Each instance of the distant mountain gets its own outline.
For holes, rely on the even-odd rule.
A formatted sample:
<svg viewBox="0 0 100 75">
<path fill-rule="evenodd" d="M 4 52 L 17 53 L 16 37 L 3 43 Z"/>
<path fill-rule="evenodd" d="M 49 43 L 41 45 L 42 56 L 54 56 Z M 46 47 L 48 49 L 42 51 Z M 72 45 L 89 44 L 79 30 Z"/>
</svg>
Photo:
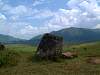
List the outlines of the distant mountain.
<svg viewBox="0 0 100 75">
<path fill-rule="evenodd" d="M 3 43 L 16 43 L 22 41 L 22 39 L 15 38 L 11 36 L 7 35 L 0 34 L 0 42 Z"/>
<path fill-rule="evenodd" d="M 55 31 L 51 32 L 51 34 L 58 35 L 58 36 L 62 36 L 64 40 L 64 43 L 69 44 L 84 43 L 91 42 L 100 41 L 100 29 L 94 29 L 80 28 L 70 27 L 72 28 L 61 29 L 63 30 Z M 17 44 L 28 44 L 37 45 L 40 41 L 43 35 L 44 34 L 41 35 L 37 35 L 39 36 L 33 37 L 33 38 L 29 40 L 25 40 L 17 38 L 12 37 L 12 36 L 0 34 L 0 42 L 4 43 Z"/>
<path fill-rule="evenodd" d="M 37 45 L 40 41 L 43 35 L 39 35 L 27 41 L 28 45 L 29 44 Z"/>
<path fill-rule="evenodd" d="M 82 43 L 89 42 L 100 41 L 100 29 L 90 29 L 84 28 L 80 28 L 70 27 L 72 28 L 61 29 L 63 30 L 55 31 L 51 32 L 51 34 L 58 35 L 58 36 L 62 36 L 64 39 L 64 43 L 69 43 L 67 44 L 72 43 Z M 42 37 L 42 35 L 38 35 L 40 36 L 37 36 L 29 40 L 30 43 L 31 41 L 31 44 L 38 44 L 40 40 Z"/>
</svg>

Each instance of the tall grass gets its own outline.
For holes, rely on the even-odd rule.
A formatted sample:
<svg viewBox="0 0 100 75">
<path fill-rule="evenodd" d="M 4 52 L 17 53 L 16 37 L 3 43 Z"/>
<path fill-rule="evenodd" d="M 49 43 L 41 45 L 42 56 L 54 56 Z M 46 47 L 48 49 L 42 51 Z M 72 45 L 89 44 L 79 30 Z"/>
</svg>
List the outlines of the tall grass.
<svg viewBox="0 0 100 75">
<path fill-rule="evenodd" d="M 14 52 L 15 51 L 4 50 L 2 51 L 0 51 L 0 67 L 5 66 L 12 66 L 17 65 L 18 61 L 18 57 L 19 57 L 18 53 Z"/>
</svg>

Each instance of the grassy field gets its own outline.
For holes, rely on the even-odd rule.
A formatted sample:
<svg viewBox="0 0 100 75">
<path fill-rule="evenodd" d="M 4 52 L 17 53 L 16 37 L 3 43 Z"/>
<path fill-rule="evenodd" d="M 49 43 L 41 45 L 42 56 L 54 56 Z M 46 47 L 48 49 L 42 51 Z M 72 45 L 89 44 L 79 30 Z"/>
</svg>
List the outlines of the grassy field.
<svg viewBox="0 0 100 75">
<path fill-rule="evenodd" d="M 95 42 L 97 43 L 92 43 L 84 44 L 69 46 L 64 46 L 64 52 L 69 51 L 77 52 L 78 53 L 78 57 L 73 59 L 67 59 L 63 60 L 60 62 L 45 61 L 37 62 L 32 62 L 32 60 L 31 60 L 34 55 L 35 51 L 36 51 L 36 47 L 27 45 L 20 45 L 22 44 L 18 45 L 19 44 L 11 45 L 6 45 L 7 50 L 3 52 L 13 52 L 11 53 L 15 55 L 15 57 L 13 56 L 14 58 L 11 59 L 17 59 L 16 65 L 6 66 L 4 66 L 0 67 L 0 75 L 100 75 L 100 64 L 95 64 L 87 63 L 87 60 L 88 56 L 98 56 L 99 58 L 100 54 L 100 42 Z"/>
</svg>

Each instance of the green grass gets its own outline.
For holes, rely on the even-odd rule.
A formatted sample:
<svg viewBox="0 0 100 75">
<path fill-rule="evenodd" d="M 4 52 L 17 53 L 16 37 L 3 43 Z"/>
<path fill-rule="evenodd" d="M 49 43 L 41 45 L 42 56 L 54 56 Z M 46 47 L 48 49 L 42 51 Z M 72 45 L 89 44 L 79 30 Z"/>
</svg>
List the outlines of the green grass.
<svg viewBox="0 0 100 75">
<path fill-rule="evenodd" d="M 19 52 L 34 52 L 35 51 L 37 47 L 32 46 L 28 45 L 18 44 L 13 44 L 9 45 L 6 45 L 6 47 L 10 50 L 16 51 Z"/>
<path fill-rule="evenodd" d="M 19 54 L 13 51 L 6 50 L 4 51 L 0 51 L 0 67 L 5 66 L 13 66 L 17 65 L 19 56 Z"/>
<path fill-rule="evenodd" d="M 100 64 L 91 64 L 86 62 L 87 56 L 100 56 L 100 43 L 98 42 L 95 43 L 92 43 L 84 44 L 69 46 L 64 46 L 64 50 L 65 52 L 68 51 L 73 51 L 78 53 L 78 58 L 70 59 L 62 60 L 62 62 L 58 62 L 46 61 L 36 62 L 32 62 L 31 58 L 33 57 L 36 50 L 36 47 L 27 45 L 17 45 L 19 44 L 11 45 L 6 45 L 6 48 L 11 52 L 15 52 L 14 56 L 15 54 L 16 56 L 16 52 L 19 56 L 17 65 L 13 66 L 3 67 L 0 68 L 0 75 L 100 75 Z"/>
</svg>

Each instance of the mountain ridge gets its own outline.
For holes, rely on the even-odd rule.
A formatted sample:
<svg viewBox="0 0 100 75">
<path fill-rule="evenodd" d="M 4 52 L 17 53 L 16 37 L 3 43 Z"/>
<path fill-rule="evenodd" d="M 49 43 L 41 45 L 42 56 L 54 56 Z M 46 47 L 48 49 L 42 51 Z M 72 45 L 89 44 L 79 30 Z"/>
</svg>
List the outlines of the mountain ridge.
<svg viewBox="0 0 100 75">
<path fill-rule="evenodd" d="M 54 31 L 50 33 L 56 35 L 61 36 L 64 38 L 64 43 L 80 43 L 89 42 L 100 41 L 100 29 L 94 29 L 82 28 L 78 28 L 73 27 L 69 28 L 66 28 L 58 31 Z M 40 39 L 41 37 L 42 39 L 42 35 L 41 35 L 34 37 L 28 41 L 31 41 L 31 44 L 33 40 L 33 44 L 35 44 L 39 43 Z"/>
<path fill-rule="evenodd" d="M 22 39 L 16 38 L 12 36 L 8 35 L 0 34 L 0 42 L 3 43 L 12 43 L 20 41 L 24 40 Z"/>
<path fill-rule="evenodd" d="M 55 31 L 50 32 L 50 33 L 56 35 L 61 36 L 65 39 L 64 40 L 65 45 L 67 42 L 67 44 L 74 43 L 80 43 L 91 42 L 100 41 L 100 29 L 94 29 L 82 28 L 78 28 L 72 27 L 70 28 L 66 28 L 61 30 Z M 26 40 L 17 38 L 7 35 L 0 34 L 0 42 L 5 43 L 7 43 L 14 44 L 12 43 L 17 44 L 26 44 L 37 45 L 40 41 L 43 35 L 43 34 L 37 36 L 30 39 L 31 40 Z"/>
</svg>

